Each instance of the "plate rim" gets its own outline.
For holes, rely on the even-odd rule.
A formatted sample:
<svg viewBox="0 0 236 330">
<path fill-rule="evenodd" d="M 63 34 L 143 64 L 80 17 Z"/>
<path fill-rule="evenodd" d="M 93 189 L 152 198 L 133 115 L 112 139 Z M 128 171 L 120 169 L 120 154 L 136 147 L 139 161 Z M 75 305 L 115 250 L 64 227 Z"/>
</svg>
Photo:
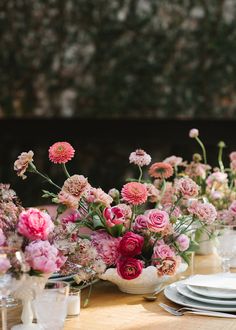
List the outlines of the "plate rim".
<svg viewBox="0 0 236 330">
<path fill-rule="evenodd" d="M 203 291 L 201 294 L 198 289 L 200 289 L 200 291 L 205 289 L 206 291 L 207 289 L 207 288 L 195 286 L 190 286 L 192 285 L 187 284 L 188 289 L 194 293 L 198 294 L 199 295 L 215 298 L 226 299 L 236 299 L 236 291 L 233 295 L 230 291 L 229 294 L 224 295 L 218 294 L 217 296 L 210 291 L 205 293 L 204 295 Z M 215 288 L 208 288 L 211 290 L 218 290 Z"/>
</svg>

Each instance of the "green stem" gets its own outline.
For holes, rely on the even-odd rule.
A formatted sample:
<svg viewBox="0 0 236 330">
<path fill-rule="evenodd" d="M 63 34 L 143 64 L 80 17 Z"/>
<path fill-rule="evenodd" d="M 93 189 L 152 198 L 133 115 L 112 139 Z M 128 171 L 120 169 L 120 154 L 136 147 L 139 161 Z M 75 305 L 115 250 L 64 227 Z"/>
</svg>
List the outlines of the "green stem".
<svg viewBox="0 0 236 330">
<path fill-rule="evenodd" d="M 88 295 L 84 302 L 83 307 L 86 307 L 88 305 L 89 301 L 92 291 L 92 284 L 91 282 L 89 289 Z"/>
<path fill-rule="evenodd" d="M 223 147 L 219 147 L 218 160 L 219 165 L 221 172 L 224 172 L 224 165 L 222 159 L 223 151 Z"/>
<path fill-rule="evenodd" d="M 173 206 L 170 211 L 169 217 L 171 217 L 171 216 L 175 209 L 178 205 L 180 202 L 182 198 L 182 196 L 179 196 L 176 202 Z"/>
<path fill-rule="evenodd" d="M 54 183 L 51 179 L 40 172 L 36 169 L 35 168 L 34 172 L 43 178 L 48 182 L 58 189 L 61 190 L 61 187 Z"/>
<path fill-rule="evenodd" d="M 203 159 L 205 164 L 207 164 L 207 160 L 206 151 L 205 147 L 201 140 L 197 137 L 195 138 L 196 140 L 200 146 L 202 150 L 203 154 Z"/>
<path fill-rule="evenodd" d="M 141 182 L 142 177 L 143 173 L 142 168 L 139 166 L 138 165 L 140 174 L 139 177 L 138 182 Z"/>
<path fill-rule="evenodd" d="M 132 214 L 129 227 L 129 232 L 131 230 L 132 224 L 135 217 L 136 210 L 136 206 L 134 205 L 133 204 L 132 213 Z"/>
<path fill-rule="evenodd" d="M 70 174 L 69 174 L 65 164 L 63 162 L 62 167 L 64 171 L 66 173 L 64 174 L 68 177 L 66 178 L 70 178 Z"/>
</svg>

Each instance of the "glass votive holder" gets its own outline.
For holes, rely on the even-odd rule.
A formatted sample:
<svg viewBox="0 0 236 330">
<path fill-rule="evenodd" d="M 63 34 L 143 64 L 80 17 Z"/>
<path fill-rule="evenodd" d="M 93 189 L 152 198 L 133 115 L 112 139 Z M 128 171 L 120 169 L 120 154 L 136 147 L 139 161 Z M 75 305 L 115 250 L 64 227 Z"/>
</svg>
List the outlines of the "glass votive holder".
<svg viewBox="0 0 236 330">
<path fill-rule="evenodd" d="M 72 317 L 77 316 L 80 314 L 80 295 L 80 290 L 76 290 L 78 291 L 70 291 L 68 298 L 67 315 L 68 317 Z"/>
</svg>

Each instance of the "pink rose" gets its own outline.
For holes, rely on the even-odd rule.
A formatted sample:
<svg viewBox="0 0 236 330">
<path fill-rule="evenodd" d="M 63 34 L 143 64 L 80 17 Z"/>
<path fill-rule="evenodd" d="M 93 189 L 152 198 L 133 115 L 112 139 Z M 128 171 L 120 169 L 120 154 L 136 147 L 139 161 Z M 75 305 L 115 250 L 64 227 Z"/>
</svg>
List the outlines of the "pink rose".
<svg viewBox="0 0 236 330">
<path fill-rule="evenodd" d="M 154 247 L 152 258 L 152 264 L 155 265 L 159 264 L 163 259 L 175 257 L 175 253 L 174 252 L 170 247 L 170 246 L 164 243 L 160 243 Z"/>
<path fill-rule="evenodd" d="M 135 220 L 133 227 L 134 232 L 135 231 L 139 231 L 147 229 L 147 227 L 148 217 L 144 215 L 138 215 Z"/>
<path fill-rule="evenodd" d="M 2 274 L 6 273 L 11 266 L 10 261 L 7 259 L 9 258 L 3 257 L 1 255 L 0 260 L 0 274 Z"/>
<path fill-rule="evenodd" d="M 149 210 L 145 212 L 145 216 L 146 215 L 148 219 L 147 224 L 148 229 L 153 232 L 163 232 L 169 223 L 169 216 L 167 212 L 165 211 L 160 210 L 156 209 L 152 209 L 154 210 Z"/>
<path fill-rule="evenodd" d="M 53 231 L 54 227 L 54 225 L 49 214 L 43 211 L 41 211 L 35 208 L 31 208 L 27 210 L 22 212 L 19 216 L 18 228 L 18 232 L 27 238 L 31 240 L 36 240 L 38 239 L 45 240 L 47 239 L 49 234 Z"/>
<path fill-rule="evenodd" d="M 4 245 L 4 244 L 6 240 L 6 238 L 1 228 L 0 229 L 0 246 Z"/>
<path fill-rule="evenodd" d="M 141 236 L 132 232 L 127 232 L 122 238 L 121 240 L 118 248 L 119 252 L 122 256 L 131 257 L 141 254 L 142 249 L 144 241 L 144 238 Z"/>
<path fill-rule="evenodd" d="M 124 278 L 122 279 L 131 280 L 137 278 L 142 272 L 143 266 L 143 262 L 140 260 L 132 258 L 121 258 L 117 263 L 117 271 L 120 277 Z"/>
<path fill-rule="evenodd" d="M 180 251 L 185 251 L 189 248 L 190 240 L 188 236 L 184 234 L 179 235 L 176 239 L 176 243 Z"/>
<path fill-rule="evenodd" d="M 182 195 L 182 197 L 186 198 L 190 198 L 194 197 L 198 195 L 199 187 L 192 179 L 188 178 L 182 178 L 175 181 L 175 189 L 178 194 Z"/>
<path fill-rule="evenodd" d="M 65 263 L 66 259 L 67 258 L 62 255 L 61 255 L 57 248 L 53 245 L 51 245 L 48 241 L 44 241 L 38 240 L 40 241 L 35 241 L 30 243 L 25 249 L 25 257 L 27 262 L 32 269 L 35 270 L 39 271 L 43 273 L 52 273 L 56 271 L 59 271 L 63 264 Z"/>
<path fill-rule="evenodd" d="M 125 222 L 125 218 L 124 213 L 122 209 L 116 206 L 112 207 L 106 207 L 104 210 L 103 215 L 105 219 L 106 223 L 106 224 L 108 227 L 112 227 L 116 225 L 122 224 Z"/>
</svg>

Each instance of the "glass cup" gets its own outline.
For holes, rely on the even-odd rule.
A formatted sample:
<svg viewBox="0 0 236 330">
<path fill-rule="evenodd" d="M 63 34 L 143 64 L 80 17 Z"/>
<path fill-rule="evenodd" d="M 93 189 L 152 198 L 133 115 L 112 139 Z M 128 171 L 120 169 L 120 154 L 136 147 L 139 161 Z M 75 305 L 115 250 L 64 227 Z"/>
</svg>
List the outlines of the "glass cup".
<svg viewBox="0 0 236 330">
<path fill-rule="evenodd" d="M 71 291 L 69 294 L 68 301 L 67 316 L 70 317 L 78 316 L 80 313 L 80 290 L 76 290 L 78 291 Z"/>
<path fill-rule="evenodd" d="M 218 255 L 221 257 L 221 261 L 222 269 L 224 273 L 230 272 L 230 262 L 232 258 L 236 256 L 236 226 L 224 225 L 218 225 L 216 228 L 217 237 L 216 240 L 216 247 Z"/>
<path fill-rule="evenodd" d="M 62 330 L 64 326 L 65 319 L 67 314 L 67 310 L 69 290 L 69 284 L 65 282 L 59 281 L 48 281 L 43 292 L 39 295 L 36 298 L 33 302 L 33 304 L 37 320 L 39 325 L 42 326 L 43 330 Z"/>
</svg>

